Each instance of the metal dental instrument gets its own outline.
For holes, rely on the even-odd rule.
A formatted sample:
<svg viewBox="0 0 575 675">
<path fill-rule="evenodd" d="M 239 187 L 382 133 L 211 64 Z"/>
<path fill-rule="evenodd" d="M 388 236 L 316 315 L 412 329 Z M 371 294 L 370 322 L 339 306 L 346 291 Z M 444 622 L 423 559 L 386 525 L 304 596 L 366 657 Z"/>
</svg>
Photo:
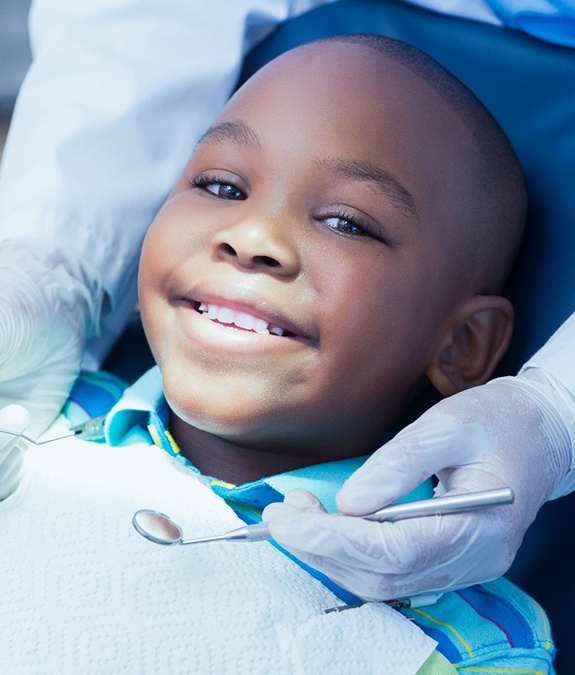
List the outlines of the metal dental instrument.
<svg viewBox="0 0 575 675">
<path fill-rule="evenodd" d="M 511 504 L 515 498 L 513 492 L 509 487 L 472 493 L 440 497 L 389 506 L 363 517 L 361 519 L 380 522 L 402 520 L 402 519 L 462 512 L 475 509 Z M 181 527 L 168 516 L 155 510 L 143 509 L 134 514 L 132 521 L 134 527 L 140 535 L 157 544 L 164 545 L 181 545 L 205 543 L 216 541 L 239 541 L 250 542 L 265 541 L 272 538 L 269 529 L 268 524 L 264 522 L 252 525 L 248 525 L 220 534 L 184 540 Z"/>
<path fill-rule="evenodd" d="M 269 540 L 271 537 L 267 523 L 260 523 L 252 525 L 247 525 L 230 531 L 223 534 L 184 540 L 181 527 L 168 516 L 158 511 L 144 509 L 136 512 L 133 517 L 132 522 L 137 532 L 147 539 L 157 544 L 166 545 L 172 545 L 179 544 L 183 545 L 225 540 L 234 541 L 245 541 L 252 542 Z"/>
<path fill-rule="evenodd" d="M 83 423 L 71 428 L 71 430 L 76 437 L 88 441 L 101 441 L 105 440 L 104 426 L 107 417 L 107 413 L 98 417 L 93 418 Z"/>
<path fill-rule="evenodd" d="M 343 611 L 360 607 L 367 604 L 379 604 L 379 602 L 388 605 L 393 609 L 399 610 L 404 609 L 415 609 L 434 605 L 442 596 L 444 592 L 429 592 L 409 597 L 399 598 L 381 601 L 366 601 L 350 604 L 339 605 L 332 607 L 323 610 L 323 614 L 338 613 Z"/>
<path fill-rule="evenodd" d="M 463 494 L 442 496 L 429 499 L 392 505 L 367 515 L 360 517 L 365 520 L 381 522 L 399 520 L 424 516 L 440 515 L 484 508 L 511 504 L 514 500 L 514 493 L 510 487 L 501 488 Z"/>
<path fill-rule="evenodd" d="M 35 445 L 42 445 L 56 441 L 75 436 L 77 434 L 68 434 L 54 438 L 46 439 L 48 440 L 39 441 L 32 438 L 23 433 L 16 432 L 4 429 L 0 429 L 0 433 L 7 434 L 12 436 L 19 437 Z"/>
<path fill-rule="evenodd" d="M 168 516 L 155 510 L 144 509 L 136 512 L 133 517 L 132 522 L 137 532 L 150 541 L 162 545 L 180 545 L 203 543 L 223 540 L 234 541 L 248 541 L 252 542 L 269 540 L 271 537 L 266 523 L 262 523 L 241 527 L 220 535 L 184 540 L 181 527 Z M 434 604 L 443 593 L 428 593 L 412 598 L 404 598 L 381 601 L 396 610 L 406 608 L 421 607 Z M 362 601 L 354 604 L 340 605 L 323 610 L 324 614 L 335 613 L 359 607 L 367 603 Z"/>
<path fill-rule="evenodd" d="M 75 426 L 70 429 L 71 433 L 53 438 L 48 439 L 41 441 L 36 440 L 23 433 L 0 428 L 0 435 L 2 433 L 22 438 L 28 442 L 37 445 L 42 445 L 64 439 L 74 437 L 82 439 L 95 441 L 104 439 L 104 423 L 107 415 L 103 415 L 89 420 L 79 425 Z"/>
</svg>

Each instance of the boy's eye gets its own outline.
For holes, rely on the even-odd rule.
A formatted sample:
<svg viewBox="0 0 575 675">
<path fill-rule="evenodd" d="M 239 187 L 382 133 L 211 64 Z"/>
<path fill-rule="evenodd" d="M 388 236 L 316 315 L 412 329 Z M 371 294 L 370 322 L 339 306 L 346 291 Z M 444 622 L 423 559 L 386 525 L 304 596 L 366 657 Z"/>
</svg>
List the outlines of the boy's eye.
<svg viewBox="0 0 575 675">
<path fill-rule="evenodd" d="M 244 197 L 243 193 L 232 185 L 231 184 L 221 183 L 214 183 L 206 184 L 205 189 L 220 198 L 236 200 L 243 199 Z"/>
<path fill-rule="evenodd" d="M 247 197 L 240 189 L 231 183 L 220 180 L 207 176 L 199 176 L 193 180 L 194 187 L 197 187 L 208 192 L 221 199 L 232 200 L 243 200 Z"/>
<path fill-rule="evenodd" d="M 348 215 L 339 215 L 333 216 L 323 219 L 323 222 L 329 227 L 345 234 L 353 236 L 372 236 L 370 232 L 366 226 L 355 218 Z"/>
</svg>

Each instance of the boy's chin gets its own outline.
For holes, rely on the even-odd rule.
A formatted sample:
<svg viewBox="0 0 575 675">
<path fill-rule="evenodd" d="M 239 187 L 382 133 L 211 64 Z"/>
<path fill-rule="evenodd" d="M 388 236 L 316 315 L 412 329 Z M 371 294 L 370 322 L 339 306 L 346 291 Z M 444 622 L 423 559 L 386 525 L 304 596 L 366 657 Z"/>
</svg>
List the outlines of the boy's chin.
<svg viewBox="0 0 575 675">
<path fill-rule="evenodd" d="M 211 400 L 208 404 L 205 400 L 194 401 L 170 398 L 166 396 L 172 415 L 171 425 L 172 430 L 198 442 L 208 441 L 208 435 L 216 442 L 221 441 L 247 449 L 276 451 L 281 448 L 295 452 L 304 444 L 311 443 L 315 440 L 306 425 L 298 423 L 298 416 L 285 410 L 279 411 L 268 403 L 245 398 L 237 401 L 227 401 L 223 398 Z"/>
<path fill-rule="evenodd" d="M 216 420 L 213 416 L 208 419 L 187 414 L 181 411 L 173 410 L 180 420 L 180 423 L 189 426 L 202 433 L 208 434 L 233 443 L 243 443 L 248 442 L 257 433 L 254 427 L 253 420 L 247 420 L 241 417 L 228 415 L 224 417 L 220 415 Z"/>
<path fill-rule="evenodd" d="M 216 400 L 208 402 L 204 399 L 196 403 L 188 400 L 180 401 L 167 397 L 168 403 L 171 410 L 179 419 L 181 424 L 190 426 L 202 432 L 216 436 L 230 441 L 246 439 L 257 433 L 259 425 L 258 416 L 250 406 L 240 405 L 222 400 Z"/>
</svg>

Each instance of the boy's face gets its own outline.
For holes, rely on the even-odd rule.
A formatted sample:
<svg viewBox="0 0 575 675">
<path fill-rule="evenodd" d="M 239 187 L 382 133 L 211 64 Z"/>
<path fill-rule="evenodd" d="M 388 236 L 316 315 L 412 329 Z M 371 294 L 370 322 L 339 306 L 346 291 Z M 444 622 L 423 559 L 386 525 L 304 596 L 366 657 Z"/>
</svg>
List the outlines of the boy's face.
<svg viewBox="0 0 575 675">
<path fill-rule="evenodd" d="M 466 291 L 450 265 L 450 254 L 457 245 L 455 188 L 463 171 L 458 159 L 467 131 L 448 105 L 405 68 L 364 47 L 333 43 L 295 51 L 259 74 L 231 100 L 192 155 L 180 179 L 147 233 L 141 260 L 140 301 L 146 334 L 163 375 L 167 399 L 176 415 L 196 427 L 248 447 L 304 455 L 308 463 L 369 452 L 404 407 L 422 390 L 426 368 L 439 348 L 446 318 Z"/>
</svg>

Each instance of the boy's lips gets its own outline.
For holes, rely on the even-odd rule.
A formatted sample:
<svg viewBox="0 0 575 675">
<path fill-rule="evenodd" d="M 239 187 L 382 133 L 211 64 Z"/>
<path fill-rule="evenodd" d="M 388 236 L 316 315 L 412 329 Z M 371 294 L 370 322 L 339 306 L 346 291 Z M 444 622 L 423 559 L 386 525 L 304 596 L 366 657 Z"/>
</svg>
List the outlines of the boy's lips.
<svg viewBox="0 0 575 675">
<path fill-rule="evenodd" d="M 288 318 L 267 301 L 260 299 L 252 302 L 214 297 L 207 298 L 201 294 L 190 293 L 175 299 L 177 303 L 189 307 L 207 320 L 226 328 L 244 333 L 250 333 L 265 336 L 274 336 L 293 339 L 317 346 L 318 339 L 311 335 L 311 331 L 305 328 L 298 322 Z"/>
<path fill-rule="evenodd" d="M 243 330 L 250 331 L 260 334 L 271 334 L 283 337 L 297 337 L 294 333 L 277 325 L 271 323 L 250 313 L 242 311 L 237 311 L 232 308 L 211 303 L 200 303 L 196 310 L 202 315 L 211 320 L 225 325 L 229 325 Z"/>
</svg>

